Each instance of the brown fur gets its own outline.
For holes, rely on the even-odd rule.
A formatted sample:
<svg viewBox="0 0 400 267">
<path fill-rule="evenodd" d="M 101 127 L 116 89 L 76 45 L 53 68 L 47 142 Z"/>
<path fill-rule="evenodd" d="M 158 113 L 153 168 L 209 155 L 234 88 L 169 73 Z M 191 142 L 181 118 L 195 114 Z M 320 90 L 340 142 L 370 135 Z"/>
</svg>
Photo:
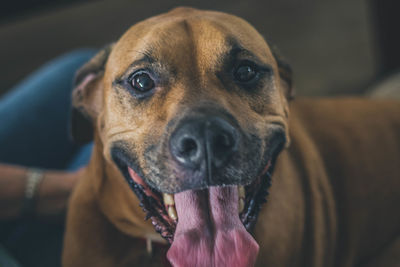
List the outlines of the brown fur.
<svg viewBox="0 0 400 267">
<path fill-rule="evenodd" d="M 91 70 L 89 66 L 84 67 L 85 76 L 92 72 L 92 78 L 82 84 L 79 74 L 73 102 L 94 125 L 94 152 L 86 173 L 72 196 L 68 217 L 62 266 L 160 266 L 165 249 L 156 249 L 152 257 L 146 254 L 144 242 L 139 238 L 149 238 L 155 241 L 164 242 L 144 216 L 137 199 L 111 158 L 110 150 L 114 142 L 122 140 L 136 156 L 144 175 L 151 183 L 174 192 L 180 189 L 179 181 L 160 179 L 160 175 L 168 177 L 168 165 L 163 166 L 162 175 L 153 174 L 159 171 L 145 155 L 149 146 L 162 142 L 170 133 L 170 124 L 190 113 L 192 108 L 211 104 L 225 110 L 235 118 L 243 131 L 265 139 L 273 128 L 279 127 L 285 131 L 288 148 L 282 151 L 277 160 L 269 199 L 260 212 L 254 235 L 261 248 L 256 266 L 394 266 L 400 262 L 400 215 L 398 211 L 400 180 L 400 102 L 377 101 L 362 99 L 297 99 L 289 104 L 288 98 L 292 95 L 291 83 L 282 65 L 278 67 L 277 60 L 261 36 L 246 22 L 236 17 L 222 13 L 180 8 L 137 24 L 127 31 L 105 56 L 96 61 L 106 62 L 105 70 Z M 223 68 L 223 59 L 231 47 L 232 39 L 264 63 L 272 67 L 273 77 L 264 82 L 261 89 L 252 95 L 232 85 L 227 91 L 223 78 L 213 75 Z M 163 86 L 150 98 L 143 101 L 134 98 L 114 82 L 132 73 L 132 63 L 150 54 L 155 61 L 152 65 L 167 79 L 160 82 Z M 267 149 L 264 141 L 259 149 L 263 152 Z"/>
</svg>

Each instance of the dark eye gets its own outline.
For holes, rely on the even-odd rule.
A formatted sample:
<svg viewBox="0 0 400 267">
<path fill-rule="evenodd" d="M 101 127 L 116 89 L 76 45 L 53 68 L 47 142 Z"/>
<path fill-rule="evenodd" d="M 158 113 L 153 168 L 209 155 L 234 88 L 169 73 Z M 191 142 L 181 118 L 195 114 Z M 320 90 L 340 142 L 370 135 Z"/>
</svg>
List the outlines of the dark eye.
<svg viewBox="0 0 400 267">
<path fill-rule="evenodd" d="M 245 64 L 247 65 L 240 65 L 234 72 L 234 78 L 239 82 L 246 83 L 244 82 L 249 82 L 254 79 L 257 75 L 257 71 L 254 66 L 249 65 Z"/>
<path fill-rule="evenodd" d="M 141 71 L 134 74 L 131 80 L 131 84 L 133 88 L 141 92 L 146 92 L 154 88 L 155 84 L 152 78 L 146 73 Z"/>
</svg>

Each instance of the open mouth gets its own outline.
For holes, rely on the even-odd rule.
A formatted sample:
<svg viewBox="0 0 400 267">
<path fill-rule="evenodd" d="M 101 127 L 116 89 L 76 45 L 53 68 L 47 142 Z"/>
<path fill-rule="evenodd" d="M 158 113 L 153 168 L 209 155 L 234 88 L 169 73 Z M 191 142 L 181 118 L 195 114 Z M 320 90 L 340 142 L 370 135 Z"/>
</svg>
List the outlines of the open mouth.
<svg viewBox="0 0 400 267">
<path fill-rule="evenodd" d="M 231 266 L 236 267 L 253 266 L 256 260 L 259 248 L 258 244 L 250 234 L 262 206 L 265 202 L 271 182 L 271 178 L 275 161 L 285 142 L 283 131 L 277 131 L 270 135 L 263 158 L 264 165 L 259 166 L 260 171 L 249 183 L 244 185 L 236 183 L 209 186 L 205 188 L 184 190 L 174 194 L 167 194 L 156 189 L 148 184 L 132 153 L 123 142 L 114 145 L 111 151 L 112 157 L 137 196 L 141 206 L 146 215 L 145 219 L 150 219 L 156 231 L 171 244 L 167 254 L 167 258 L 173 266 Z"/>
<path fill-rule="evenodd" d="M 132 162 L 123 149 L 116 147 L 112 149 L 112 157 L 128 182 L 131 188 L 137 196 L 140 202 L 140 205 L 145 213 L 145 219 L 151 219 L 153 225 L 156 231 L 171 244 L 174 239 L 174 235 L 179 218 L 176 207 L 175 199 L 175 195 L 161 192 L 151 187 L 145 182 L 141 173 Z M 240 220 L 249 233 L 255 224 L 261 207 L 266 201 L 268 190 L 271 184 L 271 178 L 276 154 L 267 161 L 263 170 L 255 180 L 247 185 L 233 185 L 237 191 L 237 199 L 238 213 Z"/>
</svg>

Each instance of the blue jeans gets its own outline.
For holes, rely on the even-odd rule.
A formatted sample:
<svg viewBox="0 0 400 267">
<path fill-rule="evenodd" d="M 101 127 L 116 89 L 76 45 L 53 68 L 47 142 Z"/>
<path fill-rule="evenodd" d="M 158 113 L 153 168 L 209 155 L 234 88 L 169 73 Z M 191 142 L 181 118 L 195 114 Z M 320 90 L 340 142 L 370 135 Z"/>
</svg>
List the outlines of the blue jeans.
<svg viewBox="0 0 400 267">
<path fill-rule="evenodd" d="M 73 143 L 68 132 L 69 115 L 71 107 L 71 95 L 73 78 L 77 69 L 90 59 L 94 55 L 95 51 L 87 49 L 85 50 L 78 50 L 59 57 L 43 66 L 21 82 L 0 99 L 0 162 L 19 165 L 52 169 L 75 170 L 86 164 L 89 160 L 92 148 L 92 144 L 81 147 Z M 63 226 L 38 222 L 19 222 L 1 222 L 0 227 L 0 241 L 24 266 L 59 266 L 62 244 Z"/>
<path fill-rule="evenodd" d="M 60 57 L 46 64 L 21 82 L 0 100 L 0 162 L 28 166 L 56 169 L 75 169 L 87 163 L 90 155 L 91 145 L 82 148 L 73 143 L 68 133 L 69 114 L 71 107 L 71 97 L 72 83 L 75 71 L 94 55 L 94 51 L 88 49 L 73 52 Z"/>
</svg>

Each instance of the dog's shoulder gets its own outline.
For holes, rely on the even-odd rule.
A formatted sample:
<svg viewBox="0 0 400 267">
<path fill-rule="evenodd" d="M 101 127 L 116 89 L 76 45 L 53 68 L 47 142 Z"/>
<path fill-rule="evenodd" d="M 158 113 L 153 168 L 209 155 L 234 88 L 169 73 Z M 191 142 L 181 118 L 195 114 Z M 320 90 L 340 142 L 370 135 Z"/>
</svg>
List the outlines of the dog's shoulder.
<svg viewBox="0 0 400 267">
<path fill-rule="evenodd" d="M 361 258 L 366 257 L 369 252 L 375 251 L 393 237 L 393 233 L 398 233 L 400 222 L 400 217 L 397 212 L 398 208 L 395 203 L 399 203 L 400 178 L 400 101 L 392 100 L 376 100 L 364 98 L 333 98 L 331 99 L 301 99 L 293 101 L 291 105 L 291 131 L 293 145 L 303 151 L 307 161 L 311 166 L 315 159 L 308 155 L 317 155 L 322 164 L 332 190 L 341 227 L 339 234 L 348 238 L 342 245 L 348 248 L 351 246 L 362 247 L 363 255 L 357 255 Z M 350 244 L 350 236 L 370 236 L 366 240 L 354 238 L 356 243 Z M 318 177 L 309 177 L 306 179 L 318 179 Z M 303 140 L 308 140 L 308 144 Z"/>
</svg>

